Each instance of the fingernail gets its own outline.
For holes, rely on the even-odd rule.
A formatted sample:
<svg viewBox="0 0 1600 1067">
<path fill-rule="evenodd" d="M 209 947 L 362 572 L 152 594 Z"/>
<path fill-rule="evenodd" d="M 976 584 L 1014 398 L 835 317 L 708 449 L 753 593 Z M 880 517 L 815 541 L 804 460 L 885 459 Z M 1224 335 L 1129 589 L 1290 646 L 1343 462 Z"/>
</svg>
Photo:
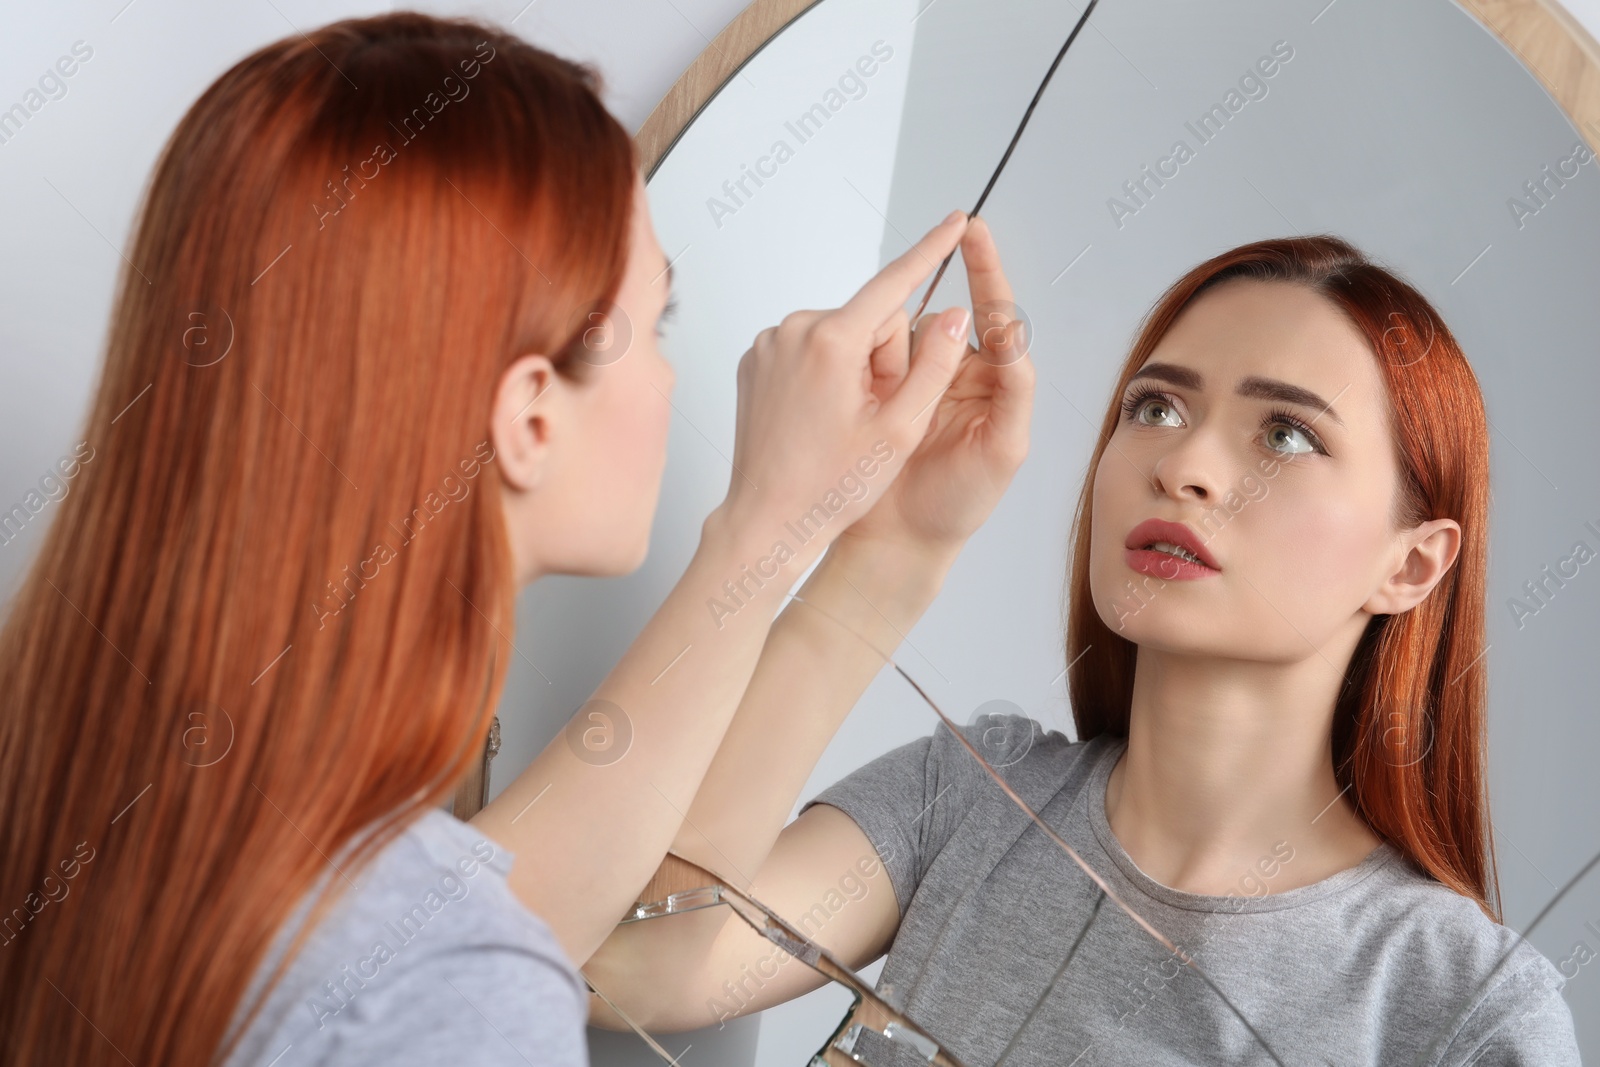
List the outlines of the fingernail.
<svg viewBox="0 0 1600 1067">
<path fill-rule="evenodd" d="M 948 225 L 964 217 L 964 213 L 958 209 L 951 212 L 943 221 L 940 225 Z"/>
<path fill-rule="evenodd" d="M 954 340 L 960 340 L 965 337 L 970 313 L 964 308 L 955 308 L 956 316 L 952 319 L 948 311 L 946 312 L 943 321 L 943 327 L 946 333 Z"/>
</svg>

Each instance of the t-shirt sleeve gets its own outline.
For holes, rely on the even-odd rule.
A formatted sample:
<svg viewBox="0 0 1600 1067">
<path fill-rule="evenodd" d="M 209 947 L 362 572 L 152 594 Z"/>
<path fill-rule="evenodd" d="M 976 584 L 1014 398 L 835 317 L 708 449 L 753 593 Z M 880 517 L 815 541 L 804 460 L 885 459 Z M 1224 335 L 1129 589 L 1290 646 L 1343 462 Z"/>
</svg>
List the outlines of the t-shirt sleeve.
<svg viewBox="0 0 1600 1067">
<path fill-rule="evenodd" d="M 525 1067 L 529 1063 L 552 1067 L 584 1067 L 588 1061 L 586 1034 L 587 998 L 560 964 L 544 955 L 518 947 L 478 945 L 432 954 L 379 988 L 369 989 L 351 1003 L 358 1011 L 343 1014 L 325 1056 L 315 1062 L 326 1067 L 429 1067 L 442 1063 L 469 1063 L 486 1067 Z M 280 1065 L 303 1063 L 291 1054 L 284 1057 Z"/>
<path fill-rule="evenodd" d="M 1540 954 L 1503 981 L 1474 1010 L 1440 1062 L 1451 1067 L 1582 1067 L 1572 1013 L 1561 991 L 1565 981 L 1549 959 Z"/>
<path fill-rule="evenodd" d="M 942 721 L 929 736 L 916 739 L 880 755 L 818 793 L 800 811 L 822 802 L 842 810 L 856 822 L 874 847 L 889 876 L 902 919 L 918 885 L 974 803 L 979 788 L 988 780 L 985 773 Z M 1026 752 L 1038 725 L 1022 716 L 985 716 L 961 727 L 964 736 L 999 769 Z"/>
</svg>

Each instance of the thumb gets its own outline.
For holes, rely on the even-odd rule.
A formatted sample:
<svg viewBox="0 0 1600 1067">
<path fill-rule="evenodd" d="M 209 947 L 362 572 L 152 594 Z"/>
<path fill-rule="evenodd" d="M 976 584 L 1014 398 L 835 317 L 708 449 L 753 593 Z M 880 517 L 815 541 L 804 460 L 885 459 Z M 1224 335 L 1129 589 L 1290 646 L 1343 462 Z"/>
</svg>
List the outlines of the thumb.
<svg viewBox="0 0 1600 1067">
<path fill-rule="evenodd" d="M 927 324 L 933 328 L 918 330 L 909 371 L 896 392 L 884 408 L 884 415 L 896 429 L 905 425 L 914 438 L 919 438 L 939 398 L 950 384 L 967 350 L 966 333 L 970 315 L 967 309 L 953 306 L 941 313 L 936 320 Z"/>
<path fill-rule="evenodd" d="M 1036 373 L 1029 352 L 1031 341 L 1026 332 L 1027 323 L 1022 320 L 1014 320 L 1003 330 L 1003 340 L 982 357 L 994 367 L 994 384 L 990 404 L 990 418 L 997 431 L 1006 436 L 1026 438 L 1031 412 Z"/>
</svg>

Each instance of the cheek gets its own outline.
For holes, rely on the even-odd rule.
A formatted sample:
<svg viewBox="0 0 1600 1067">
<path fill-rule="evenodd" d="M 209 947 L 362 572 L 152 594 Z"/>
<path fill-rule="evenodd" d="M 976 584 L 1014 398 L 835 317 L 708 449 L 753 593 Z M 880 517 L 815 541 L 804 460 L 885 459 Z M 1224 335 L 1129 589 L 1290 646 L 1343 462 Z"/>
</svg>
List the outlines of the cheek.
<svg viewBox="0 0 1600 1067">
<path fill-rule="evenodd" d="M 1114 449 L 1106 447 L 1096 467 L 1092 473 L 1091 501 L 1094 511 L 1093 527 L 1100 527 L 1106 517 L 1105 512 L 1116 507 L 1115 500 L 1117 492 L 1116 482 L 1119 472 L 1116 468 L 1126 468 L 1126 460 L 1116 459 Z"/>
<path fill-rule="evenodd" d="M 663 464 L 665 445 L 672 409 L 669 403 L 644 376 L 634 374 L 625 383 L 618 382 L 616 401 L 610 422 L 615 429 L 614 470 L 627 472 L 627 477 L 636 486 L 642 486 L 657 476 Z"/>
<path fill-rule="evenodd" d="M 1144 517 L 1139 500 L 1149 498 L 1148 485 L 1143 474 L 1135 468 L 1125 454 L 1108 445 L 1092 474 L 1091 502 L 1093 511 L 1091 526 L 1091 562 L 1108 566 L 1120 563 L 1123 551 L 1123 543 L 1127 528 Z M 1147 510 L 1153 505 L 1147 503 L 1142 506 Z"/>
<path fill-rule="evenodd" d="M 1254 508 L 1256 521 L 1249 524 L 1249 543 L 1245 560 L 1251 579 L 1290 618 L 1302 610 L 1313 616 L 1340 616 L 1356 609 L 1372 592 L 1375 563 L 1387 544 L 1381 510 L 1355 494 L 1324 486 L 1314 493 L 1275 492 L 1260 502 L 1247 505 L 1244 518 Z"/>
<path fill-rule="evenodd" d="M 655 441 L 663 464 L 672 421 L 673 409 L 668 399 L 653 390 L 647 400 L 646 422 L 653 422 L 655 427 Z"/>
<path fill-rule="evenodd" d="M 1103 620 L 1115 630 L 1126 624 L 1126 616 L 1139 608 L 1137 588 L 1139 576 L 1125 567 L 1123 543 L 1127 529 L 1136 519 L 1137 503 L 1130 498 L 1131 480 L 1139 477 L 1127 461 L 1108 446 L 1094 471 L 1091 492 L 1092 517 L 1090 526 L 1089 573 L 1091 598 Z M 1135 590 L 1129 590 L 1129 581 L 1135 581 Z"/>
</svg>

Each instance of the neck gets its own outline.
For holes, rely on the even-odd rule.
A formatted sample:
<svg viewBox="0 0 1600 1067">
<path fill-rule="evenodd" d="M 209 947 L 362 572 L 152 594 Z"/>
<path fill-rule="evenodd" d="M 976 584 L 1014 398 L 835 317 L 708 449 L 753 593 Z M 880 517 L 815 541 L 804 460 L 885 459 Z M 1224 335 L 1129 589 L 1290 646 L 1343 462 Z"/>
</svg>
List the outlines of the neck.
<svg viewBox="0 0 1600 1067">
<path fill-rule="evenodd" d="M 1340 676 L 1320 654 L 1296 663 L 1260 663 L 1172 653 L 1141 646 L 1137 656 L 1127 748 L 1114 769 L 1106 790 L 1106 815 L 1115 836 L 1141 870 L 1163 885 L 1193 893 L 1263 895 L 1311 884 L 1361 861 L 1381 841 L 1355 813 L 1348 790 L 1342 794 L 1332 768 L 1331 723 Z"/>
</svg>

